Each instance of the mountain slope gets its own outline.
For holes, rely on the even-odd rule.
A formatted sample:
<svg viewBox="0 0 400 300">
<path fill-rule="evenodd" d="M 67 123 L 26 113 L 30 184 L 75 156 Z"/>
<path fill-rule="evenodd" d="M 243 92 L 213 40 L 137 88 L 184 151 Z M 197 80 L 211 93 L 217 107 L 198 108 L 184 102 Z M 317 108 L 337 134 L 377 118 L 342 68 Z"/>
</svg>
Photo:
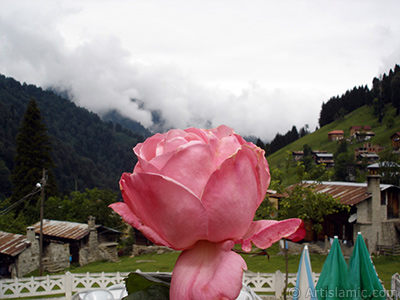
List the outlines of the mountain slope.
<svg viewBox="0 0 400 300">
<path fill-rule="evenodd" d="M 271 155 L 267 157 L 270 167 L 283 170 L 285 167 L 285 155 L 287 151 L 302 151 L 305 144 L 311 147 L 312 150 L 324 150 L 334 154 L 337 149 L 339 142 L 332 142 L 328 140 L 328 133 L 334 130 L 343 130 L 345 139 L 349 137 L 350 129 L 351 126 L 364 125 L 369 125 L 375 133 L 375 136 L 367 142 L 390 148 L 391 142 L 390 138 L 393 133 L 400 131 L 400 115 L 395 117 L 395 109 L 390 105 L 386 105 L 386 112 L 382 126 L 378 121 L 377 117 L 374 116 L 372 106 L 365 105 L 347 115 L 341 120 L 336 121 L 324 126 L 318 130 L 303 137 L 288 145 Z M 348 150 L 353 153 L 355 148 L 362 147 L 365 142 L 358 143 L 354 142 L 348 146 Z M 284 179 L 284 185 L 289 185 L 297 181 L 294 174 Z M 389 128 L 385 125 L 389 117 L 393 117 L 395 122 L 393 126 Z"/>
<path fill-rule="evenodd" d="M 88 188 L 110 189 L 115 191 L 119 190 L 118 181 L 122 173 L 133 169 L 136 159 L 131 149 L 139 142 L 144 140 L 141 135 L 120 127 L 118 131 L 116 125 L 102 121 L 99 116 L 84 109 L 50 91 L 46 91 L 33 85 L 21 84 L 16 80 L 0 75 L 0 175 L 1 179 L 0 192 L 1 199 L 11 194 L 11 187 L 8 177 L 13 167 L 13 158 L 15 154 L 15 138 L 28 102 L 33 97 L 36 101 L 46 124 L 52 143 L 52 156 L 56 165 L 55 172 L 58 186 L 61 193 L 66 194 L 76 189 L 82 191 Z"/>
</svg>

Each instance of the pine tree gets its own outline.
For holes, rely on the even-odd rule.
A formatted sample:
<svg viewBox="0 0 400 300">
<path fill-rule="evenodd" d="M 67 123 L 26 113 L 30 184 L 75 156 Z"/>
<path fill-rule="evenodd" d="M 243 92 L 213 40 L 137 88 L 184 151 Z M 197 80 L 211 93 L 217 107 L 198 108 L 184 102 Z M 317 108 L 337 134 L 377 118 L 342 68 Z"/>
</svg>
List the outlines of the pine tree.
<svg viewBox="0 0 400 300">
<path fill-rule="evenodd" d="M 16 137 L 16 155 L 14 159 L 14 166 L 11 176 L 11 181 L 13 185 L 13 193 L 11 197 L 11 203 L 14 203 L 31 193 L 35 190 L 36 184 L 41 182 L 43 169 L 46 169 L 47 179 L 45 190 L 46 196 L 56 196 L 58 192 L 54 176 L 52 170 L 54 164 L 50 155 L 51 149 L 50 142 L 50 138 L 47 133 L 47 129 L 44 123 L 39 109 L 35 100 L 31 99 L 24 114 L 22 122 Z M 29 197 L 23 202 L 16 207 L 16 215 L 24 212 L 27 225 L 36 221 L 39 215 L 37 204 L 39 197 L 39 192 L 35 196 Z M 28 210 L 24 211 L 25 207 Z"/>
</svg>

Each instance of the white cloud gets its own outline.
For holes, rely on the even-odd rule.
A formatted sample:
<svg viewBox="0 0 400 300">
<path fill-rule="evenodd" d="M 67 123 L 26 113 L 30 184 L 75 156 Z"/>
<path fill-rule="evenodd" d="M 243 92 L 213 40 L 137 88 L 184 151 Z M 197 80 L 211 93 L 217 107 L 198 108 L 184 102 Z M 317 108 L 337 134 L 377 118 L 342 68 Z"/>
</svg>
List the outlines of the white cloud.
<svg viewBox="0 0 400 300">
<path fill-rule="evenodd" d="M 383 3 L 372 1 L 258 1 L 185 1 L 181 0 L 163 1 L 51 1 L 3 0 L 0 15 L 0 73 L 44 87 L 55 86 L 70 90 L 77 104 L 99 113 L 113 108 L 151 128 L 151 110 L 160 110 L 165 121 L 165 128 L 194 126 L 201 127 L 216 126 L 223 123 L 233 127 L 240 134 L 257 136 L 268 142 L 278 132 L 284 134 L 295 124 L 298 129 L 306 124 L 313 130 L 317 124 L 322 102 L 355 86 L 369 84 L 374 77 L 386 72 L 400 61 L 400 1 L 388 0 Z M 143 108 L 130 101 L 131 97 L 143 101 Z"/>
</svg>

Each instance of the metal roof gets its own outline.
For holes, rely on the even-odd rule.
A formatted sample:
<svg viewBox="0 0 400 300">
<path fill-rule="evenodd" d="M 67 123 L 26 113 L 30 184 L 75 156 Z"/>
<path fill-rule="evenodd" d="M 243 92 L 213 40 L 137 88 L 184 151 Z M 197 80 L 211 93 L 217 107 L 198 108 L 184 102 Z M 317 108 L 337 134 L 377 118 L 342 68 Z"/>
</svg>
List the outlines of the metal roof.
<svg viewBox="0 0 400 300">
<path fill-rule="evenodd" d="M 328 135 L 337 134 L 344 134 L 344 131 L 342 130 L 334 130 L 330 132 L 329 131 Z"/>
<path fill-rule="evenodd" d="M 43 234 L 48 236 L 68 239 L 79 240 L 83 238 L 89 234 L 89 227 L 87 223 L 79 223 L 75 222 L 63 221 L 52 220 L 44 219 L 43 222 Z M 95 225 L 95 229 L 100 229 L 104 231 L 108 231 L 116 233 L 121 233 L 120 231 L 100 225 Z M 36 234 L 40 234 L 40 222 L 33 225 Z"/>
<path fill-rule="evenodd" d="M 13 256 L 13 257 L 17 255 L 23 251 L 29 246 L 32 244 L 27 240 L 27 237 L 19 234 L 16 234 L 0 231 L 0 254 L 4 254 L 6 255 Z"/>
<path fill-rule="evenodd" d="M 80 223 L 65 221 L 50 220 L 46 219 L 47 220 L 43 220 L 43 234 L 49 236 L 63 238 L 67 239 L 80 240 L 90 233 L 89 232 L 88 224 L 84 223 Z M 35 233 L 40 234 L 40 222 L 38 222 L 32 226 L 35 228 Z"/>
<path fill-rule="evenodd" d="M 336 182 L 332 181 L 325 182 L 305 181 L 304 183 L 307 185 L 315 184 L 315 191 L 318 192 L 327 193 L 333 196 L 333 198 L 337 199 L 343 204 L 350 205 L 354 205 L 371 197 L 371 194 L 367 193 L 367 183 L 340 182 Z M 380 184 L 380 189 L 381 191 L 385 190 L 390 187 L 399 188 L 393 185 L 385 184 Z"/>
<path fill-rule="evenodd" d="M 316 153 L 315 155 L 316 157 L 329 158 L 333 158 L 333 154 L 331 153 Z"/>
</svg>

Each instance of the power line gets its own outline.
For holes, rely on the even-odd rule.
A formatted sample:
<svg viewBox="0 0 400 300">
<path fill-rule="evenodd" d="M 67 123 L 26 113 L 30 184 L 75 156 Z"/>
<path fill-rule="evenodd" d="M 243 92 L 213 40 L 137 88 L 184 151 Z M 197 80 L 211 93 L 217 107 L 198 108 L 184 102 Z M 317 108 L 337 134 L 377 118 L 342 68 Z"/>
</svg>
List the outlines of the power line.
<svg viewBox="0 0 400 300">
<path fill-rule="evenodd" d="M 22 198 L 16 202 L 12 204 L 0 212 L 0 216 L 7 214 L 9 212 L 25 200 L 29 197 L 34 195 L 41 191 L 41 186 L 37 185 L 33 191 Z"/>
</svg>

